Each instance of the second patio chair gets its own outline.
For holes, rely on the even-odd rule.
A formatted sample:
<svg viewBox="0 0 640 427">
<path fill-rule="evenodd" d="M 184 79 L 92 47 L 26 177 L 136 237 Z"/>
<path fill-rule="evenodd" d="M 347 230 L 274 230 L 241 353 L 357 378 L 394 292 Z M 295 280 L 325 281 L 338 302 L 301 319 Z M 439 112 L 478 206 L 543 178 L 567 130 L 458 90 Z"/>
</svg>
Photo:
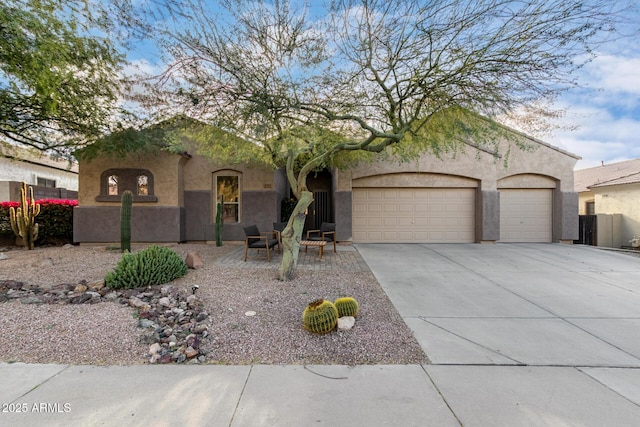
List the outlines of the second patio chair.
<svg viewBox="0 0 640 427">
<path fill-rule="evenodd" d="M 320 241 L 333 242 L 333 248 L 336 253 L 336 238 L 335 223 L 322 222 L 319 230 L 307 230 L 307 240 L 314 241 Z"/>
</svg>

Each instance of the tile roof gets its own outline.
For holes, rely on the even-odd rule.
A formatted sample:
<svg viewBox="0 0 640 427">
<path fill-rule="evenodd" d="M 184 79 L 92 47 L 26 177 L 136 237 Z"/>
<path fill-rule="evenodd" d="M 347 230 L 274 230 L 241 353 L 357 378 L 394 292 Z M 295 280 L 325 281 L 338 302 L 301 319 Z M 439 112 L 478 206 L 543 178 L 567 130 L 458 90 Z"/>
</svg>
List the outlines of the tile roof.
<svg viewBox="0 0 640 427">
<path fill-rule="evenodd" d="M 47 167 L 71 172 L 78 173 L 78 166 L 77 162 L 54 157 L 34 149 L 29 149 L 8 144 L 0 144 L 0 158 L 5 157 L 17 161 L 40 165 Z"/>
<path fill-rule="evenodd" d="M 640 182 L 640 159 L 635 159 L 626 161 L 620 162 L 574 171 L 574 191 L 579 192 L 589 191 L 589 187 L 600 187 L 610 185 L 616 185 L 634 183 Z"/>
</svg>

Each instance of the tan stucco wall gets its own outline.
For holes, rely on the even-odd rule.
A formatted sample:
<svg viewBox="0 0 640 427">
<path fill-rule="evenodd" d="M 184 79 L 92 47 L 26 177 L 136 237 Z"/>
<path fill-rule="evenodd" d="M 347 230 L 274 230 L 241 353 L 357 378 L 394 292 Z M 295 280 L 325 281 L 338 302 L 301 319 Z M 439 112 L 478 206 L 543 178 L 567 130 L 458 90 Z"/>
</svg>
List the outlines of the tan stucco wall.
<svg viewBox="0 0 640 427">
<path fill-rule="evenodd" d="M 466 145 L 463 151 L 442 156 L 442 160 L 427 153 L 419 159 L 402 163 L 395 161 L 378 161 L 370 163 L 361 163 L 349 170 L 337 171 L 336 186 L 337 191 L 351 191 L 352 181 L 361 182 L 363 178 L 379 175 L 398 173 L 419 173 L 441 174 L 474 180 L 480 183 L 480 189 L 484 191 L 494 191 L 498 189 L 500 180 L 520 179 L 526 189 L 537 183 L 543 188 L 556 188 L 562 191 L 573 192 L 573 171 L 577 158 L 542 143 L 531 142 L 534 151 L 524 151 L 514 146 L 509 154 L 506 167 L 503 158 L 496 159 L 492 154 Z M 500 152 L 506 153 L 508 146 L 503 143 Z M 527 182 L 527 178 L 533 178 L 535 182 Z M 519 175 L 527 175 L 519 178 L 511 178 Z"/>
<path fill-rule="evenodd" d="M 187 191 L 208 190 L 212 190 L 212 179 L 213 173 L 223 170 L 229 170 L 239 172 L 242 177 L 242 191 L 248 191 L 271 190 L 274 188 L 274 171 L 266 167 L 254 166 L 248 166 L 243 164 L 235 165 L 222 165 L 210 159 L 198 156 L 193 156 L 184 167 L 184 189 Z"/>
<path fill-rule="evenodd" d="M 179 184 L 181 163 L 185 163 L 182 156 L 164 152 L 144 155 L 132 154 L 125 158 L 116 158 L 102 157 L 89 160 L 81 161 L 79 167 L 79 206 L 100 206 L 119 205 L 119 202 L 97 202 L 95 198 L 100 194 L 100 183 L 101 175 L 105 170 L 115 168 L 141 168 L 148 169 L 154 176 L 154 194 L 158 200 L 152 204 L 155 206 L 180 206 Z"/>
<path fill-rule="evenodd" d="M 366 177 L 354 179 L 351 187 L 438 187 L 461 188 L 478 188 L 478 181 L 460 176 L 429 173 L 422 173 L 418 174 L 412 173 L 393 173 Z"/>
<path fill-rule="evenodd" d="M 79 205 L 84 206 L 102 206 L 117 205 L 119 202 L 96 202 L 95 197 L 100 194 L 100 183 L 101 175 L 105 170 L 113 168 L 146 168 L 154 175 L 154 194 L 159 200 L 152 205 L 159 206 L 184 206 L 184 191 L 212 191 L 212 175 L 222 170 L 229 170 L 239 172 L 242 177 L 241 182 L 241 191 L 272 191 L 274 187 L 274 172 L 270 168 L 241 165 L 224 166 L 204 157 L 194 156 L 189 159 L 180 155 L 163 152 L 144 156 L 132 154 L 126 158 L 107 158 L 103 157 L 81 162 L 79 178 Z"/>
<path fill-rule="evenodd" d="M 635 236 L 640 236 L 640 184 L 626 184 L 606 187 L 597 187 L 592 189 L 595 197 L 595 208 L 597 214 L 622 214 L 620 230 L 622 245 L 628 245 L 628 241 Z"/>
<path fill-rule="evenodd" d="M 554 179 L 546 176 L 526 173 L 522 174 L 514 175 L 503 178 L 498 181 L 498 188 L 539 189 L 555 189 L 557 186 L 557 181 Z"/>
<path fill-rule="evenodd" d="M 579 195 L 579 215 L 586 215 L 586 204 L 587 202 L 591 202 L 595 200 L 595 196 L 593 192 L 592 191 L 589 191 L 585 192 L 580 192 Z"/>
<path fill-rule="evenodd" d="M 540 175 L 555 179 L 558 183 L 558 189 L 563 192 L 574 192 L 574 167 L 578 160 L 576 157 L 542 143 L 529 142 L 534 149 L 530 151 L 523 150 L 516 147 L 512 147 L 508 157 L 506 167 L 500 162 L 496 166 L 497 179 L 502 179 L 513 175 L 526 174 Z M 507 148 L 506 144 L 502 145 L 501 153 L 505 153 Z"/>
</svg>

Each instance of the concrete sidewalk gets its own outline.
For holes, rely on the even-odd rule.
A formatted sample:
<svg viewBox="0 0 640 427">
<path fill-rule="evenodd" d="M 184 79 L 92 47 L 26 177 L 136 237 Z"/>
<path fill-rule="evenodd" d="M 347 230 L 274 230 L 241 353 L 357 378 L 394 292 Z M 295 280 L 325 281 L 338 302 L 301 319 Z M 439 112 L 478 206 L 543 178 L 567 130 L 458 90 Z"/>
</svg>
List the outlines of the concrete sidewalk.
<svg viewBox="0 0 640 427">
<path fill-rule="evenodd" d="M 0 426 L 175 425 L 267 426 L 344 425 L 361 426 L 636 426 L 640 417 L 640 258 L 579 246 L 543 245 L 356 245 L 358 249 L 429 356 L 432 365 L 302 366 L 222 366 L 204 365 L 188 366 L 144 365 L 120 367 L 0 364 Z"/>
</svg>

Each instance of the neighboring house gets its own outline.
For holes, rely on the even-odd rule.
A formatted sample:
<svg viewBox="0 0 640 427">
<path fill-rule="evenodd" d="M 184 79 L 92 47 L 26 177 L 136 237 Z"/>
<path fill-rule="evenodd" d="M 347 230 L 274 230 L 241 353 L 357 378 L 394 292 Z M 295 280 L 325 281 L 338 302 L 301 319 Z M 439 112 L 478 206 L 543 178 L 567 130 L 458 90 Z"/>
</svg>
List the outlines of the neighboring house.
<svg viewBox="0 0 640 427">
<path fill-rule="evenodd" d="M 578 234 L 577 215 L 578 196 L 573 190 L 573 169 L 579 157 L 537 140 L 527 139 L 533 150 L 526 152 L 513 147 L 507 163 L 492 152 L 469 145 L 455 154 L 444 154 L 442 159 L 426 154 L 418 160 L 404 163 L 388 160 L 359 164 L 347 170 L 332 170 L 310 175 L 308 185 L 316 200 L 309 210 L 307 228 L 315 228 L 323 221 L 336 223 L 337 240 L 357 243 L 381 242 L 469 243 L 474 242 L 572 242 Z M 131 154 L 122 159 L 104 155 L 79 162 L 79 205 L 74 212 L 74 241 L 79 242 L 115 242 L 119 240 L 119 199 L 124 190 L 133 190 L 132 240 L 143 242 L 215 241 L 215 205 L 221 193 L 225 195 L 223 240 L 244 240 L 243 227 L 254 224 L 262 231 L 272 230 L 272 223 L 281 220 L 281 202 L 291 195 L 284 172 L 258 166 L 222 164 L 190 152 L 175 154 L 158 149 L 155 155 Z"/>
<path fill-rule="evenodd" d="M 39 199 L 76 199 L 78 187 L 78 167 L 77 163 L 55 158 L 37 151 L 5 144 L 0 146 L 0 201 L 20 201 L 20 188 L 23 181 L 34 188 L 34 198 Z"/>
<path fill-rule="evenodd" d="M 636 236 L 640 236 L 640 159 L 636 159 L 574 171 L 574 177 L 575 190 L 579 195 L 579 215 L 597 215 L 597 245 L 618 248 L 629 245 L 629 240 Z"/>
</svg>

